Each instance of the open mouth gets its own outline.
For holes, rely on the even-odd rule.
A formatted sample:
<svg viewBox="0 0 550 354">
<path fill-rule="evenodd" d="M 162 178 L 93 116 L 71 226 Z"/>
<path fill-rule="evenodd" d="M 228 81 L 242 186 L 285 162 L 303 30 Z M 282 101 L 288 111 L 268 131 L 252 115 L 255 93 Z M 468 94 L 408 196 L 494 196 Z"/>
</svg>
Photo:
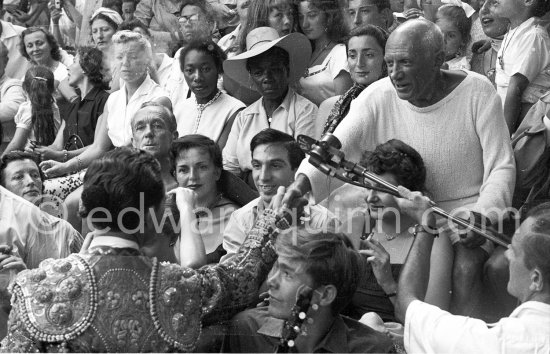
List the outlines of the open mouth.
<svg viewBox="0 0 550 354">
<path fill-rule="evenodd" d="M 196 190 L 198 189 L 203 185 L 199 184 L 191 184 L 185 187 L 192 190 Z"/>
<path fill-rule="evenodd" d="M 277 185 L 261 185 L 257 187 L 259 191 L 265 194 L 273 194 L 277 191 L 278 187 Z"/>
</svg>

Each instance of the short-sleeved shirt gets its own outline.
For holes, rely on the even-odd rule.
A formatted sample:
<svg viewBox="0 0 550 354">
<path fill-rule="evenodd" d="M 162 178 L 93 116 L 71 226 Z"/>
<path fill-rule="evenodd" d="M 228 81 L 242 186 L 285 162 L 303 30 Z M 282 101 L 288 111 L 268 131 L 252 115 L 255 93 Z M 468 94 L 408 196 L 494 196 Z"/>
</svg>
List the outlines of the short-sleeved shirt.
<svg viewBox="0 0 550 354">
<path fill-rule="evenodd" d="M 318 106 L 325 100 L 328 98 L 336 95 L 336 91 L 334 85 L 334 80 L 342 71 L 349 72 L 347 61 L 347 57 L 345 45 L 341 44 L 337 44 L 326 57 L 320 65 L 316 65 L 308 69 L 299 82 L 301 89 L 300 93 Z"/>
<path fill-rule="evenodd" d="M 32 122 L 32 109 L 30 101 L 26 101 L 21 104 L 17 113 L 14 118 L 16 128 L 22 128 L 30 131 L 27 141 L 27 146 L 29 146 L 31 141 L 36 141 L 36 137 L 34 133 L 34 130 Z M 56 135 L 61 125 L 61 120 L 60 116 L 59 109 L 54 102 L 52 107 L 54 119 L 55 133 Z"/>
<path fill-rule="evenodd" d="M 416 300 L 411 302 L 406 312 L 404 340 L 405 348 L 408 353 L 484 353 L 488 354 L 497 353 L 507 354 L 520 353 L 550 353 L 550 304 L 534 301 L 528 301 L 516 308 L 509 317 L 503 318 L 495 324 L 488 324 L 478 319 L 453 315 L 430 304 Z"/>
<path fill-rule="evenodd" d="M 220 91 L 220 96 L 209 104 L 201 105 L 197 104 L 196 98 L 189 98 L 179 102 L 174 108 L 174 114 L 176 118 L 179 136 L 183 136 L 189 134 L 200 134 L 208 137 L 217 142 L 230 118 L 234 116 L 237 112 L 245 107 L 244 103 Z"/>
<path fill-rule="evenodd" d="M 524 22 L 514 29 L 509 31 L 504 38 L 498 54 L 495 82 L 497 87 L 497 91 L 504 105 L 510 79 L 514 74 L 518 73 L 524 76 L 529 80 L 529 84 L 523 93 L 521 102 L 534 103 L 544 94 L 550 89 L 550 37 L 547 30 L 542 24 L 540 19 L 536 17 L 532 17 Z M 501 60 L 503 65 L 500 65 Z"/>
<path fill-rule="evenodd" d="M 123 83 L 120 89 L 110 95 L 106 103 L 108 110 L 107 124 L 108 130 L 108 134 L 112 143 L 116 147 L 127 146 L 131 144 L 132 133 L 131 128 L 131 119 L 140 108 L 143 103 L 157 99 L 161 97 L 168 97 L 167 93 L 147 75 L 145 79 L 129 100 L 127 98 L 125 84 Z"/>
<path fill-rule="evenodd" d="M 0 21 L 0 25 L 2 26 L 2 32 L 0 35 L 0 40 L 7 47 L 9 59 L 5 69 L 5 73 L 8 77 L 17 78 L 23 78 L 29 66 L 29 63 L 22 55 L 19 49 L 20 35 L 25 29 L 24 27 L 14 25 L 10 22 Z"/>
<path fill-rule="evenodd" d="M 104 90 L 94 87 L 85 97 L 78 101 L 71 104 L 68 108 L 65 128 L 63 133 L 64 137 L 64 144 L 72 135 L 78 135 L 79 138 L 83 146 L 76 146 L 81 144 L 75 144 L 76 149 L 93 144 L 95 130 L 99 116 L 103 113 L 104 107 L 110 94 Z"/>
<path fill-rule="evenodd" d="M 267 115 L 262 103 L 263 99 L 261 98 L 240 112 L 234 122 L 225 147 L 223 151 L 223 159 L 224 169 L 237 174 L 241 171 L 252 169 L 251 161 L 250 144 L 253 137 L 263 129 L 270 128 L 284 132 L 295 137 L 302 134 L 310 136 L 315 136 L 315 127 L 318 108 L 315 104 L 295 92 L 290 87 L 286 96 L 279 107 L 273 112 L 270 124 Z"/>
</svg>

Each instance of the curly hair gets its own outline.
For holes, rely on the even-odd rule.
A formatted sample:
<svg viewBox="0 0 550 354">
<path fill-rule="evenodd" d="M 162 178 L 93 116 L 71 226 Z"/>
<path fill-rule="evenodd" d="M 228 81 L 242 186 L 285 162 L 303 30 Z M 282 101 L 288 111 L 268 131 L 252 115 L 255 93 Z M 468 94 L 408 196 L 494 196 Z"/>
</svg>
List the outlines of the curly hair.
<svg viewBox="0 0 550 354">
<path fill-rule="evenodd" d="M 346 52 L 348 54 L 348 45 L 351 38 L 356 37 L 369 36 L 375 39 L 377 43 L 382 49 L 382 54 L 385 55 L 385 49 L 387 40 L 389 36 L 388 32 L 378 26 L 369 24 L 365 24 L 351 30 L 345 40 Z M 382 61 L 382 72 L 384 77 L 387 76 L 387 66 L 385 62 L 386 61 Z"/>
<path fill-rule="evenodd" d="M 136 18 L 135 18 L 131 20 L 125 21 L 119 26 L 118 30 L 121 31 L 126 30 L 133 31 L 137 28 L 140 28 L 149 38 L 151 37 L 151 33 L 148 27 L 140 20 Z M 134 0 L 130 0 L 128 1 L 132 1 Z"/>
<path fill-rule="evenodd" d="M 104 67 L 105 64 L 103 54 L 100 50 L 95 47 L 88 46 L 84 46 L 77 49 L 77 55 L 79 59 L 79 64 L 82 70 L 94 87 L 105 90 L 110 90 L 109 84 L 106 77 Z"/>
<path fill-rule="evenodd" d="M 298 3 L 304 2 L 306 1 L 320 10 L 326 14 L 327 22 L 326 20 L 325 28 L 328 38 L 332 41 L 338 43 L 343 43 L 346 36 L 348 32 L 345 20 L 341 8 L 340 8 L 338 0 L 298 0 Z"/>
<path fill-rule="evenodd" d="M 54 115 L 54 104 L 55 100 L 53 96 L 55 89 L 53 72 L 44 66 L 34 66 L 27 70 L 22 86 L 26 93 L 31 104 L 31 113 L 32 111 L 31 121 L 36 141 L 38 145 L 49 145 L 54 142 L 56 135 Z"/>
<path fill-rule="evenodd" d="M 20 39 L 19 48 L 21 55 L 27 59 L 27 60 L 31 61 L 30 55 L 27 52 L 24 40 L 25 36 L 36 32 L 40 32 L 44 33 L 46 39 L 50 46 L 51 50 L 50 54 L 53 60 L 57 61 L 61 61 L 61 53 L 59 45 L 55 38 L 51 33 L 47 31 L 42 28 L 33 26 L 26 29 L 20 34 Z"/>
<path fill-rule="evenodd" d="M 210 39 L 205 39 L 203 40 L 195 40 L 191 42 L 186 46 L 182 50 L 179 60 L 180 65 L 180 69 L 183 73 L 186 58 L 187 54 L 193 50 L 206 54 L 211 56 L 214 61 L 218 74 L 223 74 L 223 63 L 227 58 L 227 56 L 223 50 L 214 42 Z"/>
<path fill-rule="evenodd" d="M 94 226 L 101 229 L 110 228 L 117 231 L 130 232 L 139 232 L 139 228 L 142 221 L 139 213 L 129 212 L 130 208 L 139 209 L 144 206 L 146 212 L 149 208 L 160 206 L 165 194 L 164 184 L 161 175 L 160 163 L 150 153 L 127 147 L 121 147 L 106 153 L 102 158 L 91 163 L 84 178 L 83 190 L 81 198 L 82 206 L 79 211 L 80 217 L 96 216 L 92 222 Z"/>
<path fill-rule="evenodd" d="M 379 175 L 387 173 L 394 175 L 398 183 L 412 191 L 426 192 L 425 182 L 426 178 L 426 170 L 423 159 L 415 149 L 400 140 L 392 139 L 385 143 L 378 145 L 373 152 L 367 151 L 363 153 L 360 164 L 366 167 L 369 171 Z"/>
<path fill-rule="evenodd" d="M 38 170 L 39 170 L 40 176 L 42 183 L 46 179 L 43 172 L 39 167 L 40 162 L 37 158 L 35 154 L 27 153 L 29 152 L 19 151 L 15 150 L 5 154 L 0 158 L 0 185 L 5 187 L 6 183 L 4 171 L 11 162 L 27 160 L 33 161 L 36 165 Z"/>
</svg>

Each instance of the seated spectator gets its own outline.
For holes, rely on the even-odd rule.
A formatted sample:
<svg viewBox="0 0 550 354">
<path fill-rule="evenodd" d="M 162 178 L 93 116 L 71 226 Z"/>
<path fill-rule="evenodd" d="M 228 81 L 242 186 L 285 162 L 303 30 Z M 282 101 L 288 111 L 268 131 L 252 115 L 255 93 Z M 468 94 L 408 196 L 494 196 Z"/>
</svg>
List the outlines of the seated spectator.
<svg viewBox="0 0 550 354">
<path fill-rule="evenodd" d="M 143 351 L 152 352 L 192 351 L 200 335 L 204 317 L 210 315 L 226 319 L 255 301 L 257 290 L 276 258 L 271 241 L 276 238 L 273 209 L 267 210 L 259 216 L 258 226 L 251 231 L 250 242 L 245 242 L 237 258 L 239 265 L 228 267 L 223 265 L 209 266 L 196 270 L 172 264 L 160 264 L 156 259 L 143 256 L 138 247 L 154 241 L 154 233 L 148 232 L 158 220 L 154 220 L 161 208 L 165 190 L 158 162 L 148 153 L 127 148 L 118 148 L 92 163 L 86 175 L 82 197 L 82 215 L 91 219 L 97 229 L 103 231 L 92 242 L 86 252 L 66 258 L 42 263 L 40 270 L 21 272 L 15 280 L 12 302 L 15 306 L 10 316 L 9 333 L 2 343 L 2 351 L 34 351 L 44 347 L 50 350 L 64 348 L 71 352 Z M 191 233 L 182 236 L 188 260 L 200 256 L 200 239 Z M 189 221 L 193 212 L 185 207 L 188 203 L 178 203 L 181 212 Z M 178 189 L 177 200 L 193 197 L 183 189 Z M 134 335 L 123 336 L 113 335 L 131 327 Z M 141 209 L 142 213 L 127 213 L 128 208 Z M 38 322 L 31 322 L 27 316 L 37 316 Z M 46 296 L 59 291 L 64 296 Z M 42 301 L 25 301 L 35 297 Z M 1 214 L 9 208 L 2 207 Z M 75 324 L 80 330 L 74 332 Z M 67 302 L 67 297 L 75 300 Z"/>
<path fill-rule="evenodd" d="M 186 0 L 181 12 L 178 22 L 179 24 L 179 33 L 181 44 L 175 54 L 167 81 L 160 84 L 166 90 L 174 107 L 180 100 L 184 100 L 191 97 L 192 92 L 187 84 L 181 69 L 180 62 L 181 51 L 193 40 L 211 40 L 216 23 L 212 11 L 211 6 L 206 2 L 202 0 Z"/>
<path fill-rule="evenodd" d="M 41 196 L 43 192 L 43 174 L 39 167 L 34 155 L 26 152 L 18 151 L 14 151 L 2 156 L 0 160 L 0 185 L 5 188 L 10 192 L 38 206 L 41 200 Z"/>
<path fill-rule="evenodd" d="M 341 310 L 347 305 L 356 290 L 359 277 L 359 257 L 345 236 L 331 233 L 311 234 L 301 231 L 297 233 L 285 234 L 278 237 L 275 247 L 278 258 L 269 275 L 267 283 L 269 289 L 268 306 L 247 310 L 235 316 L 231 323 L 228 339 L 230 352 L 257 352 L 261 353 L 286 352 L 311 353 L 325 352 L 332 353 L 342 352 L 351 353 L 385 353 L 394 352 L 394 346 L 388 337 L 350 318 L 340 315 Z"/>
<path fill-rule="evenodd" d="M 193 190 L 197 195 L 195 203 L 192 207 L 197 217 L 198 229 L 204 244 L 208 263 L 217 263 L 225 252 L 222 246 L 224 229 L 228 224 L 231 214 L 240 207 L 225 196 L 221 186 L 222 177 L 228 179 L 227 172 L 222 170 L 222 155 L 219 147 L 213 140 L 201 135 L 187 135 L 173 142 L 171 153 L 175 177 L 179 186 Z M 175 245 L 174 250 L 179 262 L 179 239 Z"/>
<path fill-rule="evenodd" d="M 223 239 L 223 247 L 228 253 L 222 257 L 221 262 L 229 262 L 235 255 L 246 235 L 256 222 L 258 214 L 267 207 L 274 197 L 280 186 L 286 187 L 293 182 L 296 170 L 305 156 L 298 144 L 290 135 L 274 129 L 265 129 L 254 136 L 250 143 L 250 156 L 253 168 L 252 177 L 260 196 L 233 213 L 225 229 Z M 306 206 L 304 213 L 305 217 L 301 220 L 312 230 L 325 230 L 330 227 L 336 227 L 339 223 L 332 213 L 322 206 Z"/>
<path fill-rule="evenodd" d="M 211 40 L 191 41 L 182 51 L 179 59 L 180 67 L 188 86 L 193 93 L 194 97 L 179 101 L 174 106 L 174 111 L 178 124 L 178 132 L 181 137 L 189 134 L 201 134 L 213 140 L 223 149 L 226 143 L 236 116 L 246 106 L 242 102 L 219 90 L 217 86 L 218 80 L 223 73 L 223 63 L 226 58 L 225 53 Z"/>
<path fill-rule="evenodd" d="M 122 3 L 122 14 L 124 21 L 130 21 L 134 19 L 134 15 L 136 8 L 136 0 L 123 0 Z"/>
<path fill-rule="evenodd" d="M 59 46 L 52 34 L 41 28 L 37 27 L 30 27 L 21 33 L 20 48 L 21 54 L 30 62 L 31 66 L 44 66 L 53 72 L 55 80 L 55 98 L 63 113 L 65 108 L 77 95 L 73 88 L 61 83 L 67 78 L 68 72 L 67 68 L 68 62 L 63 60 Z"/>
<path fill-rule="evenodd" d="M 349 310 L 350 317 L 359 318 L 366 312 L 375 312 L 385 321 L 395 322 L 394 311 L 395 296 L 399 275 L 408 253 L 414 239 L 414 229 L 416 222 L 402 213 L 395 201 L 396 197 L 376 189 L 368 189 L 365 198 L 367 205 L 366 216 L 359 230 L 353 230 L 352 235 L 354 244 L 360 244 L 358 238 L 362 235 L 361 247 L 364 258 L 362 258 L 360 283 Z M 415 149 L 399 140 L 394 139 L 376 147 L 374 151 L 364 153 L 360 165 L 367 166 L 368 170 L 387 182 L 415 190 L 425 191 L 426 169 L 422 158 Z M 440 303 L 441 299 L 433 298 L 443 286 L 448 279 L 440 279 L 447 274 L 433 273 L 430 279 L 428 294 L 425 301 L 429 303 Z M 433 257 L 432 261 L 435 267 L 439 266 L 438 257 Z M 346 215 L 338 215 L 340 220 Z"/>
<path fill-rule="evenodd" d="M 13 79 L 8 76 L 6 72 L 7 65 L 9 62 L 9 54 L 8 49 L 4 43 L 0 41 L 0 125 L 2 126 L 4 134 L 0 135 L 0 144 L 9 142 L 15 133 L 15 126 L 14 119 L 19 107 L 25 101 L 24 90 L 23 92 L 21 81 L 17 79 Z M 0 146 L 0 154 L 3 152 Z"/>
<path fill-rule="evenodd" d="M 227 57 L 232 57 L 240 52 L 238 39 L 239 39 L 244 26 L 247 22 L 248 9 L 250 5 L 253 0 L 236 0 L 236 11 L 238 15 L 239 22 L 236 28 L 230 33 L 221 38 L 217 43 L 224 52 L 226 53 Z"/>
<path fill-rule="evenodd" d="M 70 104 L 67 113 L 66 119 L 63 120 L 54 142 L 48 146 L 37 145 L 31 150 L 42 155 L 42 159 L 64 162 L 81 154 L 87 147 L 93 143 L 95 131 L 99 117 L 103 114 L 104 107 L 109 95 L 105 90 L 109 89 L 104 73 L 104 55 L 99 49 L 92 47 L 79 47 L 74 63 L 69 68 L 68 81 L 71 86 L 79 89 L 80 95 L 78 100 Z"/>
<path fill-rule="evenodd" d="M 151 69 L 150 74 L 153 80 L 158 83 L 162 87 L 164 87 L 170 79 L 170 76 L 175 59 L 169 56 L 165 53 L 161 53 L 153 52 L 153 66 Z M 151 34 L 148 28 L 144 23 L 137 19 L 123 22 L 119 27 L 119 31 L 126 30 L 137 32 L 146 37 L 151 44 L 152 39 Z"/>
<path fill-rule="evenodd" d="M 347 31 L 342 12 L 338 5 L 338 0 L 303 0 L 299 2 L 300 29 L 310 41 L 313 51 L 306 70 L 299 82 L 299 93 L 317 105 L 319 105 L 327 98 L 345 93 L 353 84 L 347 65 L 346 47 L 343 43 Z"/>
<path fill-rule="evenodd" d="M 13 138 L 4 152 L 4 154 L 15 150 L 23 150 L 27 148 L 31 149 L 36 146 L 49 145 L 53 143 L 57 133 L 61 126 L 61 119 L 59 109 L 54 98 L 54 75 L 49 69 L 43 66 L 32 66 L 26 73 L 23 83 L 23 89 L 28 100 L 23 103 L 19 108 L 14 120 L 16 126 L 16 130 Z"/>
<path fill-rule="evenodd" d="M 6 21 L 0 20 L 0 40 L 6 47 L 8 51 L 9 61 L 5 69 L 5 74 L 9 77 L 17 79 L 23 78 L 28 68 L 28 63 L 24 56 L 20 50 L 20 35 L 25 29 L 25 27 L 18 26 Z M 0 0 L 0 16 L 5 13 L 4 1 Z"/>
<path fill-rule="evenodd" d="M 471 62 L 471 70 L 476 72 L 485 76 L 496 86 L 495 81 L 496 68 L 498 53 L 502 44 L 503 39 L 508 30 L 509 25 L 509 21 L 505 18 L 497 16 L 491 11 L 489 2 L 485 2 L 480 10 L 480 16 L 482 29 L 486 36 L 490 38 L 490 46 L 487 46 L 485 51 L 481 52 L 482 53 L 474 51 Z"/>
<path fill-rule="evenodd" d="M 466 54 L 466 47 L 470 42 L 470 32 L 472 25 L 471 20 L 461 5 L 458 5 L 454 4 L 445 4 L 438 9 L 436 15 L 436 24 L 443 33 L 445 40 L 445 64 L 448 70 L 470 70 L 470 64 L 469 59 Z"/>
<path fill-rule="evenodd" d="M 401 188 L 401 193 L 404 197 L 398 201 L 400 208 L 421 225 L 400 277 L 397 294 L 396 316 L 405 323 L 405 333 L 404 342 L 406 351 L 410 353 L 471 353 L 475 352 L 492 353 L 504 352 L 515 353 L 533 353 L 550 351 L 550 261 L 548 257 L 550 250 L 550 204 L 546 203 L 534 208 L 516 231 L 506 254 L 509 265 L 510 277 L 507 288 L 509 293 L 518 299 L 520 304 L 509 317 L 503 318 L 497 323 L 490 325 L 478 319 L 453 315 L 434 306 L 422 302 L 426 289 L 430 265 L 430 260 L 425 255 L 431 252 L 434 237 L 433 230 L 435 219 L 432 213 L 425 213 L 430 207 L 426 198 L 417 193 Z"/>
<path fill-rule="evenodd" d="M 316 125 L 316 132 L 315 137 L 319 138 L 326 133 L 333 133 L 336 128 L 348 113 L 352 102 L 367 86 L 383 77 L 387 76 L 387 68 L 384 59 L 386 40 L 387 42 L 387 33 L 377 26 L 371 25 L 364 25 L 355 28 L 351 31 L 346 42 L 347 56 L 347 64 L 354 84 L 347 92 L 342 95 L 329 98 L 319 105 L 319 112 Z"/>
<path fill-rule="evenodd" d="M 352 29 L 368 24 L 380 27 L 385 30 L 389 30 L 394 21 L 390 0 L 348 0 L 347 10 L 348 20 Z M 402 12 L 402 9 L 396 12 Z"/>
<path fill-rule="evenodd" d="M 249 178 L 251 169 L 249 143 L 255 135 L 262 130 L 268 128 L 276 129 L 296 137 L 301 134 L 311 136 L 315 135 L 315 127 L 317 108 L 313 103 L 298 94 L 289 85 L 298 80 L 307 66 L 310 54 L 309 49 L 309 42 L 304 35 L 295 32 L 279 39 L 275 30 L 267 27 L 262 27 L 254 30 L 247 36 L 247 45 L 248 51 L 229 59 L 224 62 L 224 71 L 227 75 L 245 86 L 252 84 L 262 97 L 239 113 L 234 123 L 226 145 L 223 151 L 224 163 L 224 169 L 242 177 L 250 186 L 254 185 Z"/>
</svg>

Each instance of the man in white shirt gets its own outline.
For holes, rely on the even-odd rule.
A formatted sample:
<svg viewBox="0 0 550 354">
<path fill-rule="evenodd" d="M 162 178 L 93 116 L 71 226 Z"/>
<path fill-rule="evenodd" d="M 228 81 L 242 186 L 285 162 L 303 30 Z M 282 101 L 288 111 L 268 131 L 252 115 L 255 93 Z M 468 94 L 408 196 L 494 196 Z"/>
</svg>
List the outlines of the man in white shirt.
<svg viewBox="0 0 550 354">
<path fill-rule="evenodd" d="M 253 137 L 250 146 L 252 165 L 252 174 L 254 182 L 260 196 L 241 208 L 233 212 L 225 229 L 223 239 L 223 247 L 228 253 L 220 259 L 220 263 L 226 262 L 235 256 L 247 234 L 254 225 L 258 215 L 268 206 L 280 186 L 286 187 L 293 182 L 296 170 L 303 159 L 304 155 L 294 138 L 288 134 L 274 129 L 264 129 Z M 339 223 L 334 215 L 324 207 L 317 205 L 308 206 L 304 207 L 304 214 L 301 218 L 301 222 L 305 225 L 307 231 L 332 231 Z"/>
<path fill-rule="evenodd" d="M 405 323 L 405 333 L 404 342 L 406 351 L 412 353 L 550 353 L 550 257 L 550 203 L 545 203 L 531 210 L 526 219 L 516 231 L 511 244 L 506 252 L 506 257 L 509 263 L 510 277 L 507 288 L 509 293 L 518 299 L 521 305 L 515 309 L 509 317 L 503 318 L 496 324 L 488 324 L 480 320 L 462 316 L 456 316 L 421 301 L 425 296 L 430 270 L 430 258 L 425 256 L 430 254 L 434 238 L 433 228 L 435 221 L 433 214 L 423 217 L 429 207 L 428 200 L 419 193 L 406 191 L 405 195 L 410 199 L 399 199 L 399 205 L 410 210 L 414 209 L 417 221 L 423 226 L 417 234 L 401 275 L 397 292 L 396 317 Z"/>
<path fill-rule="evenodd" d="M 8 50 L 9 56 L 9 61 L 6 70 L 6 76 L 15 78 L 24 77 L 27 70 L 28 62 L 21 54 L 19 50 L 20 35 L 25 29 L 24 27 L 13 25 L 12 23 L 3 21 L 0 20 L 0 41 L 4 43 Z M 0 18 L 3 13 L 3 1 L 0 0 Z"/>
</svg>

